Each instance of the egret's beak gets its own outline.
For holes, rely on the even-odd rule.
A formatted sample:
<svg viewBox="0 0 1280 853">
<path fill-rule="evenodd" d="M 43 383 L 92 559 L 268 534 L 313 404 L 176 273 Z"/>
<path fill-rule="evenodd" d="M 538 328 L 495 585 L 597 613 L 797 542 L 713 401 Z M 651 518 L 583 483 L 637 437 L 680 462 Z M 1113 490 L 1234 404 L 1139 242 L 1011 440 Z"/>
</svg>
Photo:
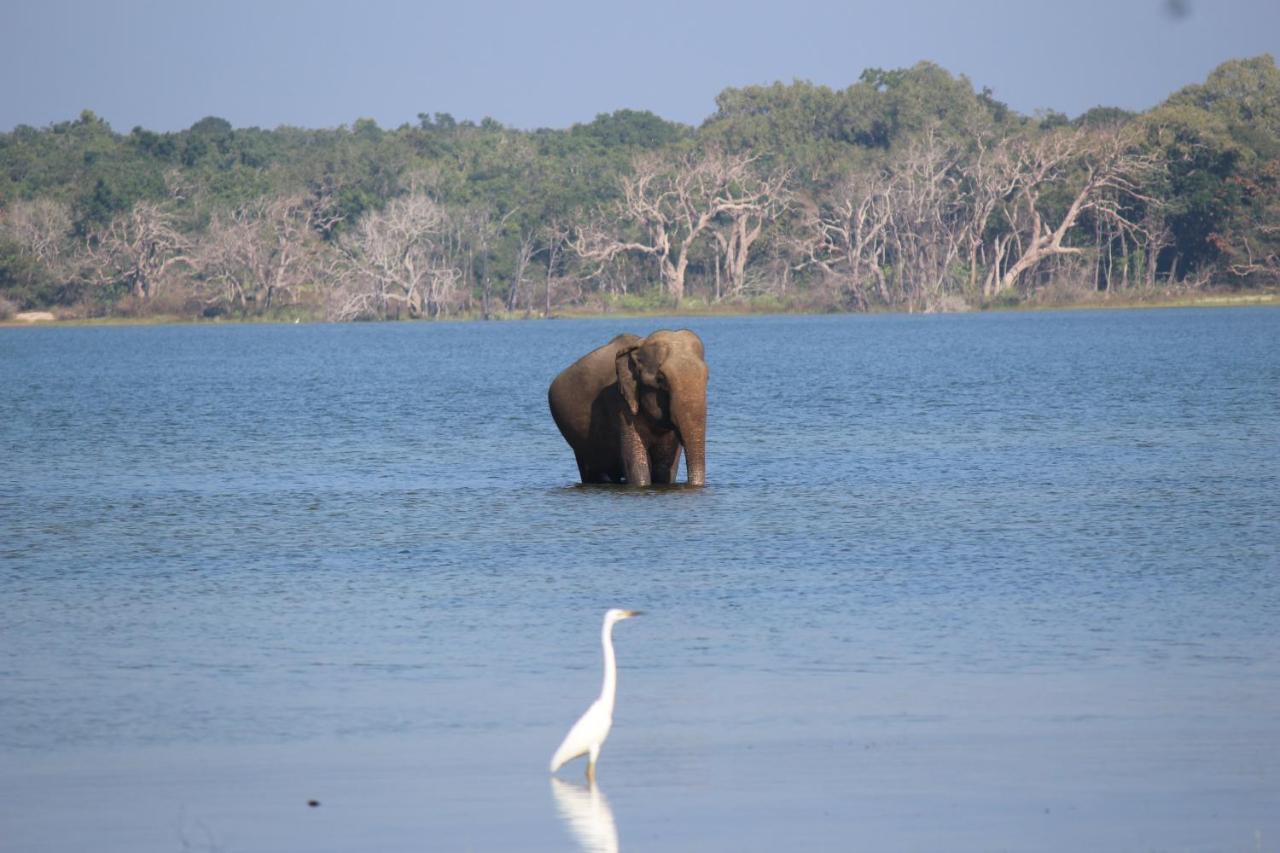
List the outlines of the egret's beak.
<svg viewBox="0 0 1280 853">
<path fill-rule="evenodd" d="M 643 615 L 644 611 L 636 610 L 630 610 L 626 612 L 626 618 L 629 618 L 641 615 Z"/>
</svg>

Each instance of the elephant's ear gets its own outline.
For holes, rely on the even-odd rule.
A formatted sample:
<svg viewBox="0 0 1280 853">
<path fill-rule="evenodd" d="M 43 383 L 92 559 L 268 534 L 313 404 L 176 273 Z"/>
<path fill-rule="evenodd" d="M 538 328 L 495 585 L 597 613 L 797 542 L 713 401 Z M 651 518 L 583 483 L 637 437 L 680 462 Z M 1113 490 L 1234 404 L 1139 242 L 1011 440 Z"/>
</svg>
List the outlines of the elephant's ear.
<svg viewBox="0 0 1280 853">
<path fill-rule="evenodd" d="M 616 370 L 619 389 L 632 415 L 637 415 L 639 408 L 637 382 L 632 355 L 636 347 L 630 347 L 619 352 L 615 360 Z"/>
</svg>

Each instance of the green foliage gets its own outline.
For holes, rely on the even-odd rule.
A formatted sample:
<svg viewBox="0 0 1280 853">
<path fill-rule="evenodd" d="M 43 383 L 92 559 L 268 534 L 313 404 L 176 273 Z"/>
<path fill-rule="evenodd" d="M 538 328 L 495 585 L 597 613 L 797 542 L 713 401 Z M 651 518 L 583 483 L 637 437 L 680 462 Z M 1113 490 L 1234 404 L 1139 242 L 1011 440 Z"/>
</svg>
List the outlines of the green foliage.
<svg viewBox="0 0 1280 853">
<path fill-rule="evenodd" d="M 977 94 L 966 77 L 954 77 L 933 63 L 921 62 L 907 70 L 866 69 L 856 84 L 839 91 L 805 81 L 724 90 L 716 99 L 717 111 L 703 124 L 698 136 L 729 151 L 769 155 L 772 161 L 794 168 L 800 174 L 814 177 L 813 185 L 820 185 L 859 165 L 884 158 L 885 152 L 927 129 L 938 128 L 961 137 L 978 129 L 1012 124 L 1014 115 L 987 90 Z"/>
<path fill-rule="evenodd" d="M 921 62 L 911 68 L 888 71 L 877 69 L 864 71 L 859 85 L 873 90 L 881 96 L 881 110 L 890 143 L 904 135 L 939 126 L 955 132 L 962 132 L 977 125 L 993 121 L 997 112 L 1005 115 L 989 97 L 983 98 L 976 95 L 970 82 L 964 76 L 954 77 L 936 64 Z"/>
<path fill-rule="evenodd" d="M 1079 128 L 1093 128 L 1116 127 L 1128 124 L 1138 115 L 1133 112 L 1116 107 L 1097 106 L 1086 111 L 1071 122 L 1072 126 Z"/>
<path fill-rule="evenodd" d="M 1162 152 L 1168 165 L 1167 185 L 1163 189 L 1178 254 L 1191 270 L 1204 269 L 1274 243 L 1276 221 L 1268 192 L 1280 153 L 1280 73 L 1270 55 L 1250 59 L 1228 61 L 1213 71 L 1205 83 L 1185 87 L 1142 118 L 1150 144 Z"/>
<path fill-rule="evenodd" d="M 1072 124 L 1070 119 L 1063 113 L 1052 110 L 1049 110 L 1038 116 L 1038 129 L 1042 131 L 1051 131 L 1057 128 L 1066 127 Z"/>
<path fill-rule="evenodd" d="M 575 125 L 570 130 L 571 135 L 591 140 L 602 148 L 655 149 L 676 143 L 689 134 L 683 126 L 665 120 L 647 111 L 620 110 L 610 114 L 600 114 L 591 123 Z"/>
<path fill-rule="evenodd" d="M 963 156 L 1001 139 L 1089 132 L 1123 126 L 1139 127 L 1146 150 L 1159 154 L 1162 169 L 1142 187 L 1151 211 L 1158 211 L 1172 238 L 1157 260 L 1160 274 L 1201 274 L 1245 284 L 1269 283 L 1267 261 L 1280 255 L 1280 73 L 1270 55 L 1225 62 L 1201 83 L 1181 90 L 1142 116 L 1112 107 L 1095 107 L 1073 120 L 1053 110 L 1027 119 L 962 77 L 926 61 L 904 69 L 869 69 L 843 90 L 804 81 L 725 89 L 716 99 L 714 113 L 695 130 L 645 111 L 623 109 L 565 129 L 514 130 L 488 117 L 475 123 L 443 113 L 419 113 L 417 122 L 389 130 L 366 118 L 336 129 L 238 128 L 211 115 L 178 132 L 155 132 L 139 127 L 120 135 L 92 112 L 43 128 L 21 126 L 0 135 L 0 227 L 7 206 L 40 198 L 58 202 L 73 214 L 67 244 L 81 244 L 142 200 L 166 204 L 193 245 L 212 224 L 265 199 L 299 197 L 327 206 L 324 223 L 313 225 L 332 250 L 366 217 L 411 191 L 424 192 L 451 213 L 453 251 L 465 258 L 468 296 L 515 305 L 518 274 L 527 289 L 548 264 L 567 265 L 568 250 L 551 248 L 548 226 L 581 224 L 615 202 L 638 154 L 662 154 L 670 163 L 693 151 L 751 154 L 758 172 L 786 171 L 793 194 L 786 212 L 772 220 L 753 252 L 772 255 L 774 272 L 797 260 L 778 261 L 800 235 L 802 216 L 849 176 L 890 174 L 926 132 Z M 20 306 L 62 304 L 84 298 L 84 284 L 66 283 L 33 262 L 12 235 L 0 236 L 0 294 Z M 608 304 L 619 310 L 648 310 L 662 303 L 651 264 L 636 262 L 606 289 L 629 294 Z M 1079 173 L 1044 191 L 1042 209 L 1054 216 L 1069 206 Z M 696 252 L 689 275 L 705 283 L 715 274 L 717 259 L 710 241 Z M 565 273 L 562 291 L 570 294 L 591 271 L 585 266 Z M 1078 227 L 1081 244 L 1105 223 L 1089 213 Z M 825 286 L 820 275 L 798 268 L 796 288 Z M 817 304 L 827 297 L 787 292 L 788 304 Z M 1136 255 L 1120 259 L 1126 270 L 1148 262 Z M 1148 212 L 1126 209 L 1135 221 Z M 988 238 L 1003 225 L 990 221 Z"/>
<path fill-rule="evenodd" d="M 672 302 L 657 290 L 644 293 L 604 294 L 601 298 L 600 303 L 603 313 L 630 314 L 647 314 L 672 311 L 673 307 Z"/>
</svg>

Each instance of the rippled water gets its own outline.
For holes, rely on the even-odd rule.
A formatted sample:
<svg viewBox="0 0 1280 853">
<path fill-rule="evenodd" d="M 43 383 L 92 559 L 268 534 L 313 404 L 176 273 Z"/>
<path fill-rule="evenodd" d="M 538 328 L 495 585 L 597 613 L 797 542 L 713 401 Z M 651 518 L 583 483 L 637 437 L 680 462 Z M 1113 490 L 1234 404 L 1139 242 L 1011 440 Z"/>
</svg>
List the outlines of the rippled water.
<svg viewBox="0 0 1280 853">
<path fill-rule="evenodd" d="M 546 411 L 546 385 L 565 364 L 622 330 L 644 333 L 673 321 L 0 329 L 0 848 L 37 851 L 531 849 L 773 850 L 778 849 L 1278 849 L 1280 825 L 1280 310 L 1223 309 L 953 316 L 693 319 L 711 365 L 707 488 L 577 487 L 575 465 Z M 614 604 L 648 611 L 619 627 L 620 701 L 595 792 L 546 780 L 546 758 L 599 687 L 598 620 Z"/>
</svg>

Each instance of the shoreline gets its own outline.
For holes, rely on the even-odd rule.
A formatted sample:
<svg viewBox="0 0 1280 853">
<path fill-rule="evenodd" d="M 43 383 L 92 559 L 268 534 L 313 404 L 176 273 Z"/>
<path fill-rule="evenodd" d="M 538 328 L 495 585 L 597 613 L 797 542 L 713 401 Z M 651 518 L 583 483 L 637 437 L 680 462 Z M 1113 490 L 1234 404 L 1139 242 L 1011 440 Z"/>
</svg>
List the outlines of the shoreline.
<svg viewBox="0 0 1280 853">
<path fill-rule="evenodd" d="M 664 307 L 606 310 L 566 309 L 545 317 L 538 313 L 494 312 L 486 319 L 478 314 L 467 314 L 439 319 L 388 319 L 351 322 L 372 324 L 430 322 L 468 323 L 533 321 L 567 319 L 621 319 L 663 317 L 827 316 L 834 315 L 862 315 L 866 316 L 930 314 L 1011 313 L 1058 311 L 1127 310 L 1239 307 L 1280 307 L 1280 291 L 1246 294 L 1214 294 L 1155 298 L 1125 297 L 978 307 L 959 311 L 919 312 L 886 309 L 865 312 L 766 308 L 740 304 L 701 305 L 681 308 Z M 225 317 L 209 318 L 159 314 L 139 317 L 58 318 L 54 312 L 46 309 L 21 312 L 0 321 L 0 329 L 47 327 L 180 325 L 210 326 L 270 324 L 318 324 L 331 322 L 300 315 L 293 317 Z"/>
</svg>

